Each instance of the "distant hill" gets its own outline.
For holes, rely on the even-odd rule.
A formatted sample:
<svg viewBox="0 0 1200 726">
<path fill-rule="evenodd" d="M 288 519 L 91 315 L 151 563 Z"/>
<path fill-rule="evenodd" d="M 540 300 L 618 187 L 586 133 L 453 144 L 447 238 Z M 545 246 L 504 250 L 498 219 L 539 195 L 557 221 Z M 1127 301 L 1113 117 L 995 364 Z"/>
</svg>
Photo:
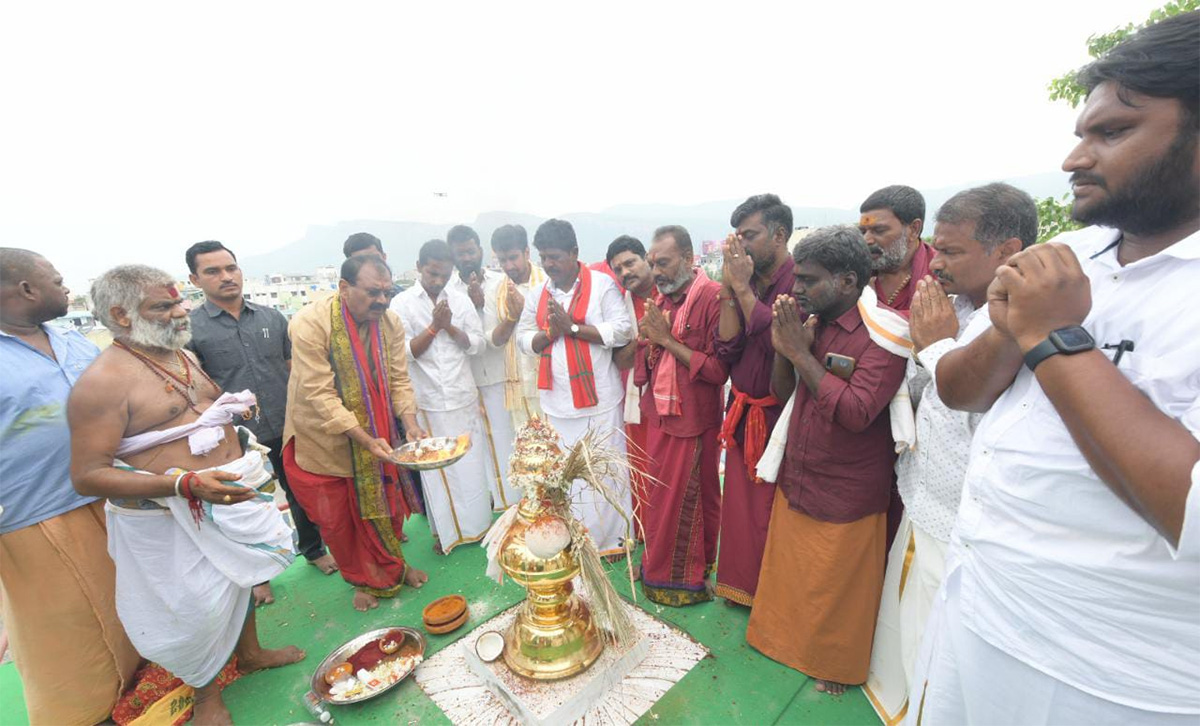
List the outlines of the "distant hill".
<svg viewBox="0 0 1200 726">
<path fill-rule="evenodd" d="M 382 240 L 392 266 L 397 272 L 414 268 L 419 247 L 430 238 L 443 238 L 450 225 L 408 221 L 357 220 L 310 227 L 304 237 L 269 253 L 246 257 L 240 262 L 247 273 L 255 276 L 270 273 L 309 272 L 321 265 L 340 264 L 342 243 L 351 233 L 368 231 Z M 697 244 L 705 240 L 724 238 L 730 230 L 728 217 L 741 199 L 686 205 L 629 204 L 613 206 L 598 212 L 565 213 L 558 217 L 572 222 L 579 240 L 581 257 L 587 261 L 602 260 L 608 245 L 618 235 L 630 234 L 647 243 L 656 227 L 666 224 L 680 224 L 686 227 Z M 545 218 L 518 212 L 489 211 L 468 222 L 479 234 L 489 255 L 488 240 L 497 227 L 512 223 L 525 225 L 531 239 L 536 228 Z M 795 226 L 819 226 L 857 221 L 858 210 L 793 206 Z M 1069 190 L 1066 173 L 1056 172 L 1005 180 L 1025 190 L 1036 198 L 1061 195 Z M 929 218 L 943 202 L 958 191 L 981 184 L 987 180 L 938 189 L 924 190 Z"/>
</svg>

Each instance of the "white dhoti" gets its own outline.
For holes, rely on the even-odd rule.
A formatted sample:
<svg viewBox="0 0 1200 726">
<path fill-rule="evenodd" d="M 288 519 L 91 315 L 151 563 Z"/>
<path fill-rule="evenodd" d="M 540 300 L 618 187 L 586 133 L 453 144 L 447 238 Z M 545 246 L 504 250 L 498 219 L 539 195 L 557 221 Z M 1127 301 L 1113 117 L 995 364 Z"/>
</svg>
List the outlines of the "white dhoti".
<svg viewBox="0 0 1200 726">
<path fill-rule="evenodd" d="M 465 433 L 469 434 L 472 444 L 470 449 L 462 459 L 450 466 L 440 469 L 421 472 L 426 513 L 432 533 L 438 540 L 443 552 L 448 553 L 459 544 L 479 541 L 490 527 L 492 513 L 486 460 L 490 452 L 478 401 L 465 407 L 449 411 L 420 411 L 421 423 L 430 436 L 446 436 L 455 437 Z"/>
<path fill-rule="evenodd" d="M 919 648 L 934 599 L 943 579 L 947 544 L 939 541 L 913 524 L 906 514 L 902 519 L 890 552 L 872 648 L 869 676 L 862 689 L 885 726 L 893 726 L 903 720 L 909 707 L 908 698 Z"/>
<path fill-rule="evenodd" d="M 621 542 L 628 536 L 632 536 L 628 529 L 629 523 L 604 497 L 580 480 L 576 480 L 572 487 L 572 512 L 587 528 L 601 555 L 623 553 Z M 617 406 L 606 412 L 580 418 L 563 418 L 547 415 L 548 421 L 561 437 L 568 449 L 573 446 L 591 429 L 605 438 L 605 445 L 624 455 L 627 451 L 623 428 L 623 412 L 621 406 Z M 615 496 L 626 513 L 632 513 L 632 502 L 628 478 L 622 476 L 620 480 L 606 479 L 605 484 Z"/>
<path fill-rule="evenodd" d="M 142 656 L 163 666 L 190 686 L 201 687 L 211 682 L 231 657 L 249 611 L 251 588 L 281 573 L 295 558 L 294 533 L 271 498 L 258 497 L 231 505 L 203 504 L 204 519 L 197 525 L 186 500 L 181 497 L 107 502 L 108 551 L 116 566 L 116 611 L 132 643 Z M 237 460 L 212 468 L 241 475 L 239 484 L 257 489 L 272 479 L 263 467 L 263 455 L 253 449 Z"/>
<path fill-rule="evenodd" d="M 1056 726 L 1072 724 L 1126 726 L 1130 724 L 1176 726 L 1196 723 L 1196 715 L 1150 711 L 1131 707 L 1098 697 L 1069 685 L 1013 657 L 990 644 L 966 627 L 961 616 L 959 591 L 961 570 L 955 570 L 945 579 L 944 594 L 937 595 L 918 657 L 905 725 L 942 726 L 968 724 L 1052 724 Z"/>
<path fill-rule="evenodd" d="M 512 453 L 515 436 L 511 417 L 505 406 L 505 382 L 479 387 L 481 409 L 488 448 L 486 463 L 493 510 L 502 511 L 517 503 L 522 495 L 521 491 L 509 483 L 509 460 Z"/>
</svg>

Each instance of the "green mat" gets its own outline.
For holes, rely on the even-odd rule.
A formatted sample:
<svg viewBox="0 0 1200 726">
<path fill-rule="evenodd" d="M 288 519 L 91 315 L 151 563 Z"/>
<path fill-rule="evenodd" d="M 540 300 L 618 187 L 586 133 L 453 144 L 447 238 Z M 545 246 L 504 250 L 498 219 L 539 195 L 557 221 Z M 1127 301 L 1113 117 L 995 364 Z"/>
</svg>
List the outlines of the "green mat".
<svg viewBox="0 0 1200 726">
<path fill-rule="evenodd" d="M 262 643 L 269 648 L 293 643 L 306 650 L 309 657 L 299 664 L 245 676 L 225 690 L 225 699 L 236 723 L 249 726 L 294 724 L 313 720 L 301 703 L 314 667 L 332 650 L 350 638 L 371 629 L 395 625 L 421 626 L 421 609 L 435 598 L 457 592 L 469 601 L 470 621 L 456 633 L 429 637 L 428 657 L 521 599 L 524 592 L 509 580 L 501 587 L 484 575 L 484 552 L 478 545 L 463 545 L 447 556 L 434 555 L 428 528 L 423 517 L 413 517 L 405 528 L 411 539 L 404 549 L 410 563 L 429 572 L 430 582 L 420 590 L 407 590 L 368 613 L 359 613 L 351 607 L 352 590 L 338 575 L 326 576 L 300 560 L 272 582 L 276 603 L 258 609 L 258 625 Z M 662 607 L 647 602 L 638 590 L 638 605 L 685 631 L 712 651 L 638 721 L 643 724 L 875 724 L 880 723 L 859 688 L 849 689 L 843 697 L 832 697 L 816 692 L 809 678 L 764 657 L 744 643 L 748 611 L 716 601 L 679 609 Z M 338 724 L 443 724 L 449 721 L 411 679 L 381 697 L 361 704 L 330 707 Z M 0 667 L 0 726 L 28 724 L 18 675 L 12 663 Z M 620 593 L 628 597 L 630 588 L 624 567 L 613 565 L 611 576 Z"/>
</svg>

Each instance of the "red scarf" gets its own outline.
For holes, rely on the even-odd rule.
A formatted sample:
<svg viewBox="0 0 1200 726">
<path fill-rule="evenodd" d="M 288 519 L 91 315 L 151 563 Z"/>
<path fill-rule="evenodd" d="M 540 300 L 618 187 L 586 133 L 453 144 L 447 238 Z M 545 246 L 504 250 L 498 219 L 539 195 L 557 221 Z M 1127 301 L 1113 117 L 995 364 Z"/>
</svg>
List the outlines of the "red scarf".
<svg viewBox="0 0 1200 726">
<path fill-rule="evenodd" d="M 772 395 L 755 399 L 733 387 L 734 400 L 727 413 L 720 432 L 719 441 L 723 447 L 727 447 L 729 442 L 733 440 L 735 431 L 743 416 L 747 419 L 744 434 L 743 459 L 749 477 L 752 481 L 761 482 L 757 475 L 757 464 L 765 449 L 767 438 L 767 431 L 765 409 L 774 406 L 778 406 L 780 402 Z"/>
<path fill-rule="evenodd" d="M 589 343 L 574 337 L 565 337 L 568 373 L 574 406 L 580 408 L 596 406 L 598 402 Z M 573 323 L 583 325 L 586 317 L 591 292 L 591 272 L 587 266 L 580 265 L 576 289 L 567 311 Z M 553 379 L 551 369 L 553 341 L 541 351 L 538 376 L 538 389 L 551 391 Z M 549 335 L 548 301 L 553 280 L 546 280 L 538 304 L 536 320 L 538 327 Z"/>
<path fill-rule="evenodd" d="M 365 349 L 357 330 L 357 325 L 344 304 L 340 307 L 363 399 L 367 421 L 366 431 L 373 438 L 380 438 L 395 444 L 399 439 L 391 404 L 391 395 L 388 377 L 388 362 L 383 353 L 384 346 L 379 321 L 370 322 L 368 336 L 369 347 Z M 368 455 L 381 474 L 382 487 L 378 493 L 378 502 L 375 506 L 386 508 L 387 497 L 383 490 L 390 486 L 400 485 L 402 481 L 398 466 L 391 461 L 376 461 Z M 403 496 L 398 498 L 402 515 L 406 520 L 411 513 L 411 508 Z"/>
</svg>

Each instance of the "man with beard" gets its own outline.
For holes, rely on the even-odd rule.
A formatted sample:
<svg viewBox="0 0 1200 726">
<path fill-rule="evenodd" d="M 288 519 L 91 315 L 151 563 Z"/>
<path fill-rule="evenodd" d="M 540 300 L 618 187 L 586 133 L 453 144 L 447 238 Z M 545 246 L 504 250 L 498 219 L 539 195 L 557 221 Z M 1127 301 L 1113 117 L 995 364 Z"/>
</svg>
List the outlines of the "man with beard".
<svg viewBox="0 0 1200 726">
<path fill-rule="evenodd" d="M 627 443 L 633 446 L 629 454 L 630 462 L 634 467 L 631 471 L 631 488 L 635 517 L 634 527 L 636 538 L 641 542 L 644 538 L 642 524 L 645 514 L 643 506 L 648 497 L 647 484 L 643 471 L 648 468 L 646 426 L 641 417 L 640 404 L 642 389 L 629 374 L 634 365 L 638 345 L 631 343 L 614 352 L 614 361 L 621 371 L 625 387 L 624 420 Z M 637 341 L 640 321 L 644 314 L 647 302 L 654 294 L 653 275 L 646 259 L 646 252 L 641 242 L 632 236 L 622 235 L 609 244 L 605 262 L 623 288 L 625 304 L 632 323 L 633 339 Z"/>
<path fill-rule="evenodd" d="M 113 333 L 114 341 L 80 377 L 67 404 L 71 433 L 71 477 L 79 494 L 107 497 L 108 550 L 116 565 L 116 609 L 133 644 L 142 656 L 161 665 L 194 689 L 196 723 L 232 723 L 214 678 L 234 654 L 242 673 L 301 661 L 305 654 L 294 646 L 270 651 L 259 646 L 250 588 L 284 570 L 294 558 L 293 533 L 265 489 L 272 478 L 264 470 L 262 450 L 248 430 L 231 423 L 253 415 L 254 397 L 249 391 L 223 394 L 183 347 L 190 338 L 188 318 L 171 276 L 141 264 L 115 267 L 96 280 L 91 291 L 96 317 Z"/>
<path fill-rule="evenodd" d="M 554 219 L 544 222 L 535 233 L 534 242 L 549 280 L 525 297 L 525 307 L 518 327 L 519 345 L 526 354 L 540 356 L 538 379 L 542 410 L 567 447 L 572 447 L 590 431 L 604 439 L 606 445 L 624 455 L 626 448 L 620 429 L 623 423 L 620 373 L 613 361 L 613 350 L 631 342 L 632 325 L 616 284 L 608 275 L 597 273 L 579 262 L 576 235 L 569 222 Z M 632 532 L 623 513 L 631 512 L 629 482 L 623 479 L 604 482 L 617 499 L 623 512 L 618 512 L 601 494 L 577 481 L 572 492 L 572 512 L 587 527 L 601 555 L 623 554 Z"/>
<path fill-rule="evenodd" d="M 1189 11 L 1134 33 L 1077 75 L 1088 94 L 1075 126 L 1079 142 L 1062 163 L 1073 183 L 1073 218 L 1091 226 L 1019 252 L 1000 269 L 988 293 L 990 326 L 966 347 L 947 353 L 937 365 L 938 394 L 950 407 L 987 413 L 975 432 L 945 583 L 927 630 L 909 700 L 928 723 L 1195 723 L 1200 708 L 1194 668 L 1200 660 L 1200 358 L 1200 320 L 1194 302 L 1200 260 L 1200 13 Z"/>
<path fill-rule="evenodd" d="M 469 366 L 476 386 L 483 433 L 479 443 L 486 443 L 486 475 L 491 491 L 492 509 L 501 511 L 518 502 L 522 493 L 509 483 L 508 466 L 515 436 L 506 404 L 506 387 L 507 375 L 505 350 L 485 336 L 481 348 L 469 355 Z M 451 277 L 447 289 L 469 298 L 482 332 L 497 325 L 499 319 L 488 319 L 487 301 L 496 299 L 502 286 L 507 277 L 504 273 L 483 268 L 483 251 L 477 234 L 470 226 L 456 224 L 446 235 L 458 274 Z"/>
<path fill-rule="evenodd" d="M 4 509 L 0 519 L 0 581 L 5 592 L 3 622 L 7 625 L 31 723 L 92 724 L 106 720 L 138 665 L 139 657 L 121 625 L 114 604 L 114 565 L 107 553 L 103 501 L 79 495 L 71 485 L 67 400 L 74 383 L 100 351 L 79 333 L 46 324 L 68 311 L 69 292 L 60 275 L 48 260 L 29 250 L 0 247 L 0 363 L 5 373 L 0 385 L 0 480 L 3 484 Z M 71 668 L 62 668 L 63 653 L 71 653 Z"/>
<path fill-rule="evenodd" d="M 737 231 L 726 240 L 722 277 L 721 310 L 714 349 L 718 358 L 729 366 L 732 392 L 719 439 L 726 450 L 725 473 L 716 595 L 725 598 L 728 605 L 753 605 L 776 485 L 761 480 L 756 467 L 784 404 L 771 392 L 771 374 L 774 356 L 771 340 L 772 306 L 779 295 L 787 293 L 793 285 L 793 260 L 786 247 L 792 232 L 792 212 L 774 193 L 749 197 L 732 213 L 731 224 Z"/>
<path fill-rule="evenodd" d="M 817 691 L 838 695 L 847 685 L 866 681 L 872 638 L 884 577 L 886 520 L 895 456 L 888 408 L 905 377 L 906 359 L 875 343 L 859 300 L 870 276 L 870 259 L 862 236 L 851 226 L 817 228 L 794 248 L 794 297 L 780 296 L 773 311 L 772 340 L 775 351 L 772 386 L 777 399 L 792 398 L 786 445 L 779 471 L 761 573 L 747 631 L 747 642 L 764 654 L 817 680 Z"/>
<path fill-rule="evenodd" d="M 658 297 L 645 309 L 634 370 L 635 384 L 648 388 L 649 395 L 641 397 L 641 414 L 647 434 L 647 453 L 661 485 L 648 487 L 643 516 L 646 546 L 641 565 L 642 585 L 648 600 L 677 607 L 713 599 L 708 577 L 716 561 L 721 499 L 718 466 L 720 447 L 718 437 L 723 417 L 722 390 L 729 367 L 715 357 L 713 330 L 720 316 L 719 284 L 707 278 L 702 268 L 695 268 L 691 237 L 683 227 L 674 225 L 657 228 L 650 251 Z"/>
<path fill-rule="evenodd" d="M 896 465 L 898 487 L 906 512 L 890 552 L 873 646 L 870 673 L 864 689 L 881 719 L 894 724 L 906 706 L 916 655 L 935 594 L 942 581 L 947 543 L 956 518 L 973 433 L 982 415 L 951 410 L 939 399 L 935 382 L 938 360 L 949 351 L 966 344 L 982 330 L 971 322 L 987 319 L 986 294 L 997 271 L 1013 254 L 1035 242 L 1038 228 L 1037 205 L 1029 195 L 1007 184 L 994 183 L 960 192 L 945 202 L 937 212 L 933 241 L 935 255 L 929 266 L 933 275 L 919 282 L 911 309 L 910 330 L 915 352 L 907 378 L 911 400 L 920 402 L 915 417 L 917 446 L 903 450 Z"/>
<path fill-rule="evenodd" d="M 544 271 L 531 261 L 526 230 L 520 225 L 504 225 L 494 231 L 491 240 L 491 247 L 507 279 L 498 286 L 495 295 L 486 297 L 484 308 L 484 333 L 488 344 L 504 351 L 505 388 L 504 401 L 514 431 L 518 430 L 532 417 L 541 415 L 537 384 L 538 357 L 524 354 L 520 350 L 514 335 L 525 301 L 531 290 L 539 287 L 546 279 Z"/>
<path fill-rule="evenodd" d="M 288 325 L 293 357 L 284 430 L 283 464 L 299 504 L 317 525 L 337 562 L 344 580 L 355 587 L 353 606 L 361 612 L 378 606 L 378 597 L 395 597 L 404 585 L 420 588 L 427 579 L 425 573 L 408 565 L 401 551 L 404 521 L 417 505 L 391 458 L 392 447 L 401 443 L 395 417 L 401 418 L 410 441 L 425 437 L 418 424 L 405 353 L 405 333 L 401 322 L 387 307 L 393 284 L 390 269 L 380 256 L 369 254 L 346 258 L 341 267 L 338 292 L 303 307 Z"/>
<path fill-rule="evenodd" d="M 931 248 L 921 240 L 926 203 L 918 191 L 908 186 L 892 185 L 873 192 L 860 206 L 859 230 L 865 238 L 872 259 L 873 283 L 877 298 L 883 305 L 904 313 L 909 309 L 917 284 L 929 273 L 929 263 L 933 256 Z"/>
<path fill-rule="evenodd" d="M 860 206 L 859 230 L 865 238 L 872 259 L 873 285 L 876 296 L 880 303 L 907 316 L 917 284 L 928 275 L 933 252 L 929 245 L 920 240 L 925 212 L 925 200 L 918 191 L 908 186 L 892 185 L 875 191 Z M 890 549 L 903 514 L 903 505 L 898 489 L 893 488 L 888 515 L 887 545 Z"/>
<path fill-rule="evenodd" d="M 204 292 L 205 302 L 190 313 L 191 340 L 188 345 L 204 370 L 222 389 L 231 391 L 250 390 L 256 395 L 259 414 L 244 424 L 269 451 L 268 457 L 278 482 L 283 487 L 298 534 L 299 553 L 326 575 L 337 570 L 336 562 L 326 551 L 318 529 L 309 519 L 292 494 L 282 465 L 283 431 L 288 379 L 291 363 L 291 344 L 287 334 L 287 320 L 280 312 L 243 299 L 243 276 L 234 254 L 218 241 L 208 241 L 193 244 L 184 255 L 190 271 L 190 281 Z M 263 583 L 254 589 L 255 605 L 274 602 L 269 583 Z"/>
<path fill-rule="evenodd" d="M 471 374 L 470 359 L 485 347 L 480 319 L 469 298 L 448 285 L 454 271 L 451 250 L 442 240 L 430 240 L 421 247 L 418 261 L 419 283 L 398 295 L 392 302 L 392 309 L 401 319 L 408 342 L 407 352 L 421 425 L 432 436 L 456 437 L 468 433 L 474 445 L 459 461 L 447 467 L 421 473 L 427 518 L 435 541 L 434 550 L 445 555 L 458 545 L 481 540 L 491 523 L 492 502 L 488 485 L 492 478 L 486 459 L 488 453 L 484 423 L 480 414 L 479 395 Z"/>
</svg>

